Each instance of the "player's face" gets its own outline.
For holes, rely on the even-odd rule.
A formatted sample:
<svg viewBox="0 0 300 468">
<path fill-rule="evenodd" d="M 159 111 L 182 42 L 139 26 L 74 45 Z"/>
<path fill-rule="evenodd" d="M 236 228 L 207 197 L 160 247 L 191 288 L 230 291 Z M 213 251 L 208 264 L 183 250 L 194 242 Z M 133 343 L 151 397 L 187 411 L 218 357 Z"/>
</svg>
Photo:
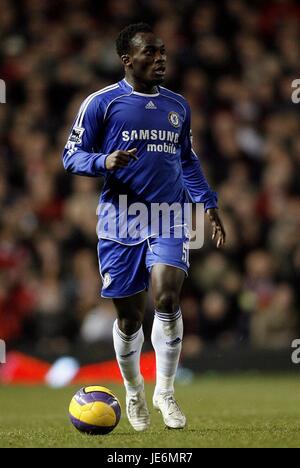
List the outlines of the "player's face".
<svg viewBox="0 0 300 468">
<path fill-rule="evenodd" d="M 132 70 L 133 76 L 140 81 L 146 84 L 153 85 L 158 85 L 164 81 L 166 66 L 166 53 L 164 43 L 152 33 L 137 33 L 132 41 L 132 49 L 131 49 L 129 65 Z"/>
</svg>

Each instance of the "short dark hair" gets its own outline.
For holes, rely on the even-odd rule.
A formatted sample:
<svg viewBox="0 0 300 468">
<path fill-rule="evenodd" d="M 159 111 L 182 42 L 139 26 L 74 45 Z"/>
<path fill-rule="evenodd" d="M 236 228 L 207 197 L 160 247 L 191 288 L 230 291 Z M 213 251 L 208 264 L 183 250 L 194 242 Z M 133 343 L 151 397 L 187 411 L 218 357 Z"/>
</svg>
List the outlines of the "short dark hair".
<svg viewBox="0 0 300 468">
<path fill-rule="evenodd" d="M 131 42 L 134 36 L 138 33 L 152 33 L 153 31 L 150 25 L 142 22 L 138 23 L 132 24 L 124 28 L 119 34 L 116 40 L 116 47 L 117 53 L 121 58 L 121 56 L 130 52 Z"/>
</svg>

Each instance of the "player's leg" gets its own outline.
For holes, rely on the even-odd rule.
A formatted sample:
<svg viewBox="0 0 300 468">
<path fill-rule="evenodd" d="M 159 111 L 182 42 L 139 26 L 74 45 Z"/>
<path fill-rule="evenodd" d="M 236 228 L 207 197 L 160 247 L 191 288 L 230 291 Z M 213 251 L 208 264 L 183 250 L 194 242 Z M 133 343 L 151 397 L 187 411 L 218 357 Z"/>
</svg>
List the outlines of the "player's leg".
<svg viewBox="0 0 300 468">
<path fill-rule="evenodd" d="M 152 269 L 151 276 L 155 309 L 155 314 L 152 332 L 152 342 L 156 355 L 156 385 L 153 400 L 154 407 L 161 411 L 165 424 L 169 427 L 175 429 L 183 428 L 186 423 L 186 419 L 174 398 L 174 383 L 181 351 L 183 334 L 183 324 L 181 312 L 179 304 L 179 297 L 185 275 L 185 272 L 175 267 L 159 264 L 155 264 Z"/>
<path fill-rule="evenodd" d="M 179 301 L 179 297 L 185 275 L 184 271 L 172 266 L 157 264 L 153 266 L 151 273 L 151 279 L 155 312 L 154 321 L 152 331 L 152 341 L 156 354 L 157 377 L 156 381 L 155 396 L 162 393 L 174 394 L 174 383 L 181 351 L 183 334 L 183 324 Z"/>
<path fill-rule="evenodd" d="M 118 299 L 113 299 L 118 315 L 118 319 L 114 322 L 113 336 L 115 352 L 126 390 L 126 406 L 127 416 L 133 428 L 138 431 L 146 430 L 150 424 L 150 418 L 145 396 L 144 387 L 144 381 L 140 369 L 140 359 L 144 338 L 142 326 L 146 303 L 147 293 L 141 292 L 131 297 Z"/>
<path fill-rule="evenodd" d="M 115 305 L 118 317 L 114 324 L 113 331 L 113 339 L 116 356 L 124 382 L 126 391 L 127 413 L 130 422 L 135 430 L 145 430 L 149 425 L 150 420 L 144 394 L 144 384 L 140 369 L 140 357 L 144 339 L 142 324 L 146 302 L 146 290 L 148 286 L 148 276 L 145 266 L 145 246 L 141 244 L 134 246 L 129 246 L 108 240 L 99 240 L 98 251 L 100 271 L 103 280 L 102 297 L 111 298 Z"/>
<path fill-rule="evenodd" d="M 149 241 L 149 249 L 147 255 L 147 266 L 151 268 L 151 280 L 155 310 L 155 314 L 152 332 L 152 343 L 155 350 L 157 371 L 155 392 L 153 398 L 154 407 L 160 408 L 166 425 L 171 428 L 181 428 L 185 426 L 186 419 L 174 399 L 174 383 L 182 346 L 183 330 L 183 322 L 179 303 L 181 290 L 188 267 L 188 240 L 184 235 L 181 239 L 172 239 L 156 238 Z"/>
<path fill-rule="evenodd" d="M 133 296 L 126 298 L 112 299 L 116 308 L 118 317 L 114 324 L 113 331 L 113 337 L 116 356 L 124 382 L 127 394 L 134 394 L 143 389 L 143 381 L 140 369 L 140 357 L 144 340 L 142 325 L 145 309 L 147 292 L 141 292 Z"/>
</svg>

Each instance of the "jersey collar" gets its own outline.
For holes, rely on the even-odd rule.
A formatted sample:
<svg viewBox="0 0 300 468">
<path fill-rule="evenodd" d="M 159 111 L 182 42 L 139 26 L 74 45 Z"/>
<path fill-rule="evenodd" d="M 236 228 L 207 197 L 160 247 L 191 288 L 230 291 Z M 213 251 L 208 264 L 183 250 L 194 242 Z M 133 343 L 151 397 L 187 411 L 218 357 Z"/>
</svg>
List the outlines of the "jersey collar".
<svg viewBox="0 0 300 468">
<path fill-rule="evenodd" d="M 139 96 L 150 97 L 156 97 L 160 95 L 160 92 L 155 93 L 151 94 L 147 94 L 134 91 L 133 87 L 127 82 L 126 78 L 125 77 L 122 81 L 123 86 L 129 91 L 131 91 L 131 93 Z M 159 86 L 157 86 L 157 87 L 159 91 Z"/>
</svg>

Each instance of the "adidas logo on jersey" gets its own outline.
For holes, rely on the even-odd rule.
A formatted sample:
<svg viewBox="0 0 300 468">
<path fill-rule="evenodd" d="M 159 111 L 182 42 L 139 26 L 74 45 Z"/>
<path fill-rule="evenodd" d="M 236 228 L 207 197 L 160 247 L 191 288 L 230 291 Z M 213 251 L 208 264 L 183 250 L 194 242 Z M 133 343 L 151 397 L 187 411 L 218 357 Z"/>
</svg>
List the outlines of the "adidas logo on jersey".
<svg viewBox="0 0 300 468">
<path fill-rule="evenodd" d="M 145 109 L 157 109 L 156 105 L 152 102 L 154 101 L 149 101 L 147 105 L 146 104 Z"/>
</svg>

